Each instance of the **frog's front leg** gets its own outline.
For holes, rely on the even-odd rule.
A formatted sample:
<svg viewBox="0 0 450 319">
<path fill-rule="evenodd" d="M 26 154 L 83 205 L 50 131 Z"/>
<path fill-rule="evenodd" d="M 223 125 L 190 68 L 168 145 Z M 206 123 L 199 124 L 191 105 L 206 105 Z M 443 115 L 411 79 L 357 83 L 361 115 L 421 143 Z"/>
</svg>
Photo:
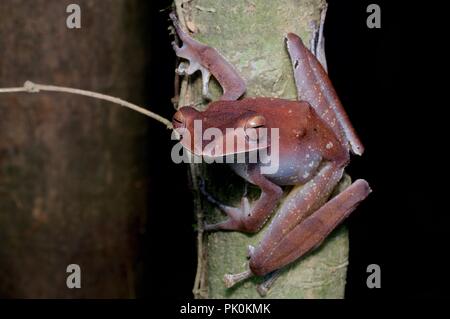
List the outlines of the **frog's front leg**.
<svg viewBox="0 0 450 319">
<path fill-rule="evenodd" d="M 282 196 L 283 192 L 280 186 L 273 183 L 260 173 L 260 169 L 258 165 L 250 165 L 248 169 L 248 177 L 250 181 L 261 188 L 261 194 L 259 198 L 254 204 L 251 209 L 246 196 L 243 197 L 241 203 L 241 207 L 233 207 L 225 205 L 221 203 L 208 194 L 203 190 L 204 194 L 209 201 L 216 205 L 227 214 L 228 219 L 222 222 L 215 224 L 206 224 L 204 229 L 208 231 L 221 230 L 231 230 L 252 233 L 258 232 L 271 215 L 278 202 Z"/>
<path fill-rule="evenodd" d="M 223 89 L 223 94 L 220 100 L 236 100 L 244 94 L 246 89 L 245 81 L 241 77 L 234 67 L 215 49 L 205 45 L 195 40 L 182 30 L 178 20 L 175 14 L 171 12 L 170 16 L 176 31 L 183 44 L 181 47 L 172 42 L 172 44 L 177 56 L 189 61 L 189 67 L 182 66 L 178 68 L 178 73 L 190 75 L 199 70 L 202 72 L 202 94 L 210 100 L 208 86 L 211 73 L 220 84 Z"/>
</svg>

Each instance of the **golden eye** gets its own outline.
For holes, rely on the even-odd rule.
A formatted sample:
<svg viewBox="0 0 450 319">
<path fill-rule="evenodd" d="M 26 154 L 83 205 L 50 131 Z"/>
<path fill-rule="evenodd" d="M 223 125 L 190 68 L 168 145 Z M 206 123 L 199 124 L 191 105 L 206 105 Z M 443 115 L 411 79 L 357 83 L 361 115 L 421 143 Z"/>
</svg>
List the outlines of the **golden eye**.
<svg viewBox="0 0 450 319">
<path fill-rule="evenodd" d="M 260 115 L 256 115 L 247 120 L 245 127 L 245 131 L 246 137 L 250 140 L 256 141 L 260 139 L 261 138 L 263 133 L 263 129 L 266 125 L 266 121 L 264 117 Z"/>
<path fill-rule="evenodd" d="M 185 121 L 184 117 L 180 111 L 179 111 L 175 113 L 172 120 L 174 127 L 184 127 L 185 125 Z"/>
<path fill-rule="evenodd" d="M 262 127 L 266 125 L 266 121 L 264 117 L 261 115 L 255 115 L 248 120 L 245 126 L 246 130 L 248 128 L 258 128 Z"/>
</svg>

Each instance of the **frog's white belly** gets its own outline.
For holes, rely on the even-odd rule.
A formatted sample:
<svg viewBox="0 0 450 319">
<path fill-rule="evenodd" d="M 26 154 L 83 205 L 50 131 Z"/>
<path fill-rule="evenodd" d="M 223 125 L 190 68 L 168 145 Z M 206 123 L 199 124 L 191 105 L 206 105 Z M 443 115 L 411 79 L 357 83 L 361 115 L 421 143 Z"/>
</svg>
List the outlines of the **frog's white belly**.
<svg viewBox="0 0 450 319">
<path fill-rule="evenodd" d="M 317 152 L 311 152 L 306 155 L 301 157 L 283 156 L 283 160 L 278 161 L 274 158 L 266 164 L 264 164 L 262 162 L 255 164 L 260 166 L 262 174 L 277 185 L 296 185 L 303 184 L 310 180 L 314 175 L 322 160 L 321 155 Z M 232 163 L 231 166 L 234 171 L 240 176 L 250 182 L 253 183 L 248 173 L 248 167 L 253 164 L 243 163 Z"/>
</svg>

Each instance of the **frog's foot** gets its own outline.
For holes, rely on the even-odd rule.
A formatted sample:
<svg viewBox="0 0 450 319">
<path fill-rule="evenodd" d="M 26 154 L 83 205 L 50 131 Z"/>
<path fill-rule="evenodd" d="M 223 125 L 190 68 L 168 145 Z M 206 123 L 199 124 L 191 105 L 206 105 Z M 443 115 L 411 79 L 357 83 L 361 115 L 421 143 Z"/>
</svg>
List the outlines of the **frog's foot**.
<svg viewBox="0 0 450 319">
<path fill-rule="evenodd" d="M 281 270 L 277 270 L 265 276 L 263 282 L 257 286 L 257 290 L 261 297 L 265 297 L 270 289 L 274 284 L 281 274 Z M 254 276 L 254 275 L 250 269 L 243 272 L 235 274 L 226 274 L 224 277 L 224 283 L 226 288 L 230 288 L 238 283 Z"/>
<path fill-rule="evenodd" d="M 203 178 L 200 182 L 199 187 L 200 192 L 202 193 L 209 202 L 216 206 L 228 216 L 228 219 L 222 222 L 217 223 L 213 224 L 205 224 L 203 229 L 207 231 L 224 230 L 234 230 L 243 228 L 242 222 L 243 216 L 249 215 L 250 209 L 250 204 L 248 199 L 246 196 L 242 197 L 240 207 L 234 207 L 224 204 L 206 191 L 205 186 Z"/>
<path fill-rule="evenodd" d="M 231 230 L 249 233 L 256 233 L 261 229 L 271 216 L 273 211 L 283 194 L 281 187 L 275 184 L 262 175 L 261 174 L 258 166 L 250 166 L 247 171 L 252 182 L 253 183 L 261 188 L 261 196 L 250 206 L 247 196 L 242 197 L 240 208 L 233 207 L 225 205 L 215 199 L 205 191 L 204 184 L 200 188 L 208 199 L 211 202 L 217 206 L 228 215 L 229 219 L 221 223 L 210 225 L 206 225 L 205 230 Z"/>
<path fill-rule="evenodd" d="M 245 226 L 243 224 L 243 216 L 248 215 L 250 211 L 250 205 L 247 197 L 242 198 L 240 207 L 234 207 L 223 204 L 218 201 L 212 197 L 207 197 L 209 201 L 216 205 L 216 206 L 228 216 L 228 219 L 222 222 L 217 223 L 213 224 L 205 224 L 204 228 L 206 231 L 227 230 L 245 230 Z"/>
<path fill-rule="evenodd" d="M 261 297 L 265 297 L 268 293 L 271 288 L 279 277 L 281 273 L 281 270 L 277 270 L 273 272 L 266 275 L 263 282 L 257 286 L 257 291 Z"/>
<path fill-rule="evenodd" d="M 228 274 L 224 275 L 224 283 L 226 287 L 226 288 L 230 288 L 234 286 L 236 284 L 253 276 L 253 274 L 250 269 L 247 270 L 241 273 L 235 274 Z"/>
<path fill-rule="evenodd" d="M 197 71 L 199 70 L 202 71 L 202 75 L 205 71 L 206 72 L 210 73 L 205 69 L 197 62 L 188 58 L 188 63 L 184 62 L 181 62 L 176 70 L 176 72 L 180 75 L 191 75 Z M 183 50 L 183 47 L 178 50 Z M 208 82 L 209 80 L 209 76 L 207 80 Z"/>
<path fill-rule="evenodd" d="M 194 73 L 199 70 L 201 71 L 202 77 L 202 95 L 205 100 L 211 101 L 212 97 L 209 91 L 209 80 L 210 82 L 211 73 L 205 68 L 201 66 L 198 62 L 194 62 L 191 60 L 189 60 L 189 63 L 183 62 L 181 62 L 176 70 L 176 73 L 182 76 L 186 75 L 190 75 Z"/>
</svg>

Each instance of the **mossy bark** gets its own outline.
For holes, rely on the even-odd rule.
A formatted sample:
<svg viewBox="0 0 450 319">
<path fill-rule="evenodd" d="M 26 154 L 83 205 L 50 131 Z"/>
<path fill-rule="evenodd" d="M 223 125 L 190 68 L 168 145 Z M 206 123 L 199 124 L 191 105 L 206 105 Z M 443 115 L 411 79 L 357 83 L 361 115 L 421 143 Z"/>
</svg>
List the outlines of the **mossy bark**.
<svg viewBox="0 0 450 319">
<path fill-rule="evenodd" d="M 177 12 L 183 25 L 200 41 L 214 47 L 234 65 L 246 81 L 248 87 L 246 96 L 267 96 L 296 99 L 296 92 L 290 63 L 283 38 L 288 31 L 300 35 L 306 44 L 321 32 L 320 23 L 326 3 L 321 0 L 262 0 L 254 1 L 232 0 L 223 1 L 211 0 L 175 0 Z M 287 267 L 269 293 L 268 298 L 343 298 L 345 285 L 348 259 L 348 236 L 345 227 L 339 227 L 326 241 L 321 247 L 307 256 Z M 231 289 L 226 289 L 222 280 L 225 273 L 236 273 L 245 270 L 247 249 L 249 244 L 256 245 L 264 232 L 264 228 L 259 234 L 249 235 L 233 232 L 204 233 L 199 222 L 199 262 L 194 294 L 196 298 L 260 298 L 255 288 L 262 278 L 249 280 Z M 208 190 L 221 200 L 232 205 L 238 206 L 245 187 L 249 188 L 250 197 L 258 197 L 258 189 L 245 183 L 225 166 L 226 165 L 190 165 L 194 187 L 200 175 L 205 179 Z M 202 110 L 206 106 L 200 95 L 200 77 L 183 78 L 179 105 L 195 104 Z M 225 217 L 215 208 L 197 197 L 197 217 L 208 222 L 221 220 Z M 215 97 L 221 95 L 221 89 L 213 79 L 210 89 Z M 342 188 L 350 182 L 348 177 L 341 184 Z"/>
</svg>

